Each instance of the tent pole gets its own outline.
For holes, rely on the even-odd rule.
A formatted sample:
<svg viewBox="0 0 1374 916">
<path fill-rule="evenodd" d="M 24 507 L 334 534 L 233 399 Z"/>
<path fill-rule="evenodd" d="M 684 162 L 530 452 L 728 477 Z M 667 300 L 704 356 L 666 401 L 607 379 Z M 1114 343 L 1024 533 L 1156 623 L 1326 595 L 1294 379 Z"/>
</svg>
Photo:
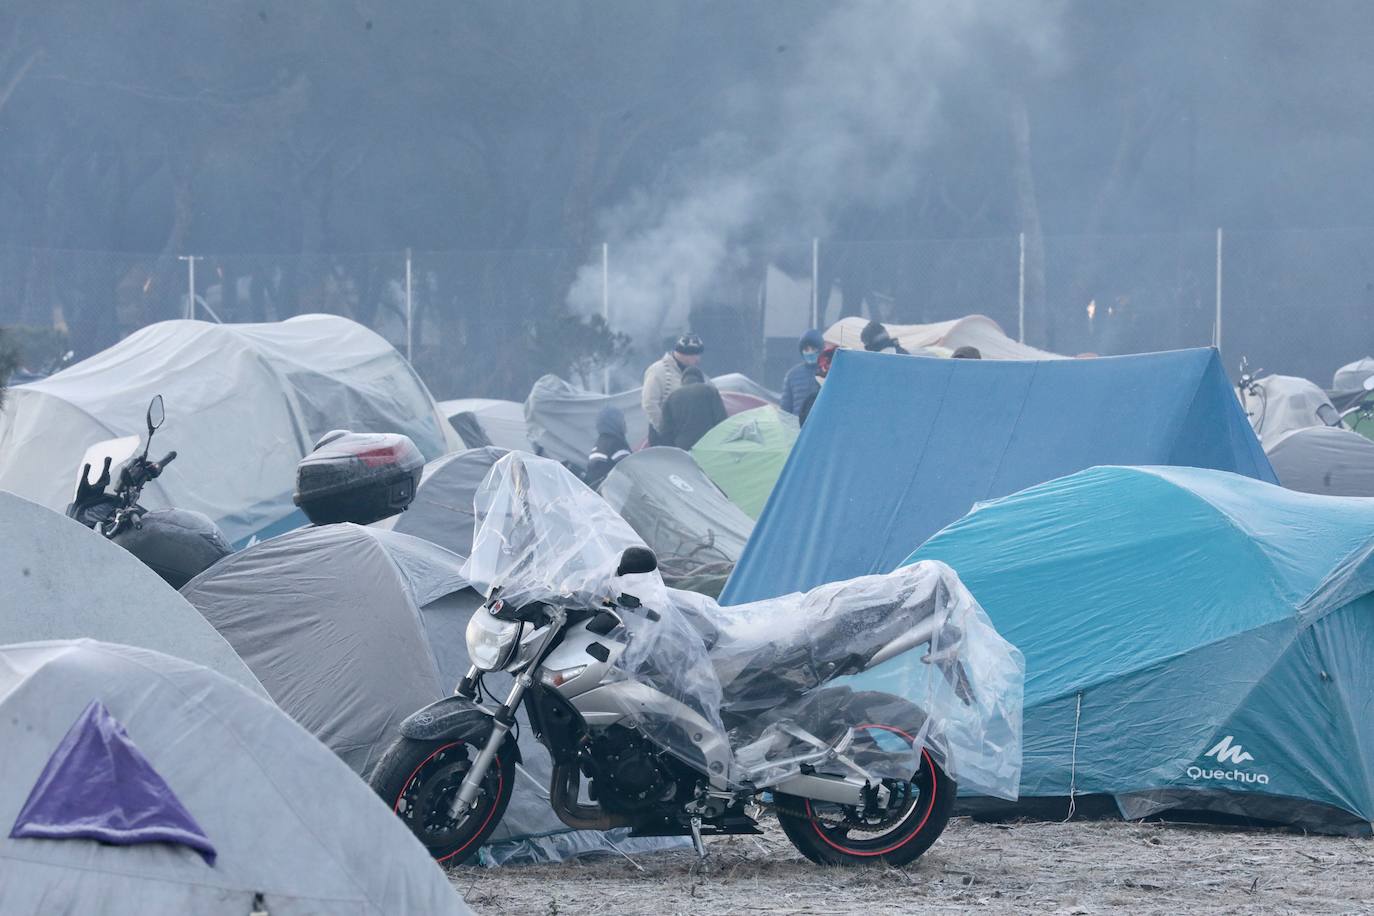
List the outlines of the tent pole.
<svg viewBox="0 0 1374 916">
<path fill-rule="evenodd" d="M 412 329 L 413 311 L 412 288 L 412 252 L 408 246 L 405 253 L 405 293 L 406 315 L 406 357 L 408 362 L 412 362 L 413 333 Z"/>
<path fill-rule="evenodd" d="M 1018 297 L 1018 342 L 1025 344 L 1025 232 L 1020 232 L 1019 237 Z"/>
<path fill-rule="evenodd" d="M 188 256 L 178 256 L 178 259 L 186 261 L 188 265 L 188 298 L 184 317 L 189 320 L 195 318 L 195 262 L 200 259 L 200 256 L 186 255 Z"/>
<path fill-rule="evenodd" d="M 602 242 L 602 310 L 603 320 L 609 332 L 610 326 L 609 290 L 609 247 L 608 242 Z M 603 394 L 609 394 L 610 371 L 609 373 L 609 360 L 603 370 Z"/>
<path fill-rule="evenodd" d="M 1223 284 L 1222 280 L 1223 266 L 1223 229 L 1219 226 L 1216 231 L 1216 280 L 1214 333 L 1213 346 L 1220 351 L 1222 340 L 1222 294 Z"/>
<path fill-rule="evenodd" d="M 819 237 L 813 237 L 812 254 L 812 318 L 811 327 L 819 329 L 821 321 L 820 311 L 818 278 L 819 266 Z"/>
</svg>

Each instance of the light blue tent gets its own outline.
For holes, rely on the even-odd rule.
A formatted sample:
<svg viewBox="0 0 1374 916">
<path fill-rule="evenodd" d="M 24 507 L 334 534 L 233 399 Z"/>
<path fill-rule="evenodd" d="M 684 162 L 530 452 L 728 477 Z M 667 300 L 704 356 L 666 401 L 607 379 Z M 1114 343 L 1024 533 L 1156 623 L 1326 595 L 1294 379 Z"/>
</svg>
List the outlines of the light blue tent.
<svg viewBox="0 0 1374 916">
<path fill-rule="evenodd" d="M 1050 482 L 981 506 L 932 538 L 909 559 L 940 559 L 955 568 L 1004 637 L 1023 651 L 1026 663 L 1022 798 L 1065 817 L 1069 795 L 1110 796 L 1128 818 L 1173 811 L 1206 812 L 1327 831 L 1367 833 L 1374 812 L 1374 500 L 1309 495 L 1225 473 L 1197 469 L 1099 467 Z"/>
<path fill-rule="evenodd" d="M 933 533 L 964 515 L 975 502 L 1001 496 L 1096 465 L 1165 465 L 1216 468 L 1273 482 L 1273 472 L 1213 349 L 1198 349 L 1120 357 L 1029 362 L 943 359 L 841 351 L 721 599 L 726 603 L 740 603 L 807 589 L 823 583 L 890 570 Z"/>
</svg>

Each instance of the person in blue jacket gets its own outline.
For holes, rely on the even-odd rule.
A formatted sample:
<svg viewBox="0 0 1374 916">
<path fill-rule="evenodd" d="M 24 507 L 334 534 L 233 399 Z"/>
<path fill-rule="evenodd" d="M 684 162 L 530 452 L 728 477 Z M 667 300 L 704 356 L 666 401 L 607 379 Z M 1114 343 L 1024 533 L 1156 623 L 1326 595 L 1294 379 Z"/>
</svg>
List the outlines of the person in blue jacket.
<svg viewBox="0 0 1374 916">
<path fill-rule="evenodd" d="M 802 361 L 791 368 L 785 376 L 782 387 L 780 406 L 784 410 L 798 415 L 804 405 L 820 388 L 815 376 L 818 356 L 825 344 L 820 330 L 811 329 L 801 336 L 799 343 Z"/>
</svg>

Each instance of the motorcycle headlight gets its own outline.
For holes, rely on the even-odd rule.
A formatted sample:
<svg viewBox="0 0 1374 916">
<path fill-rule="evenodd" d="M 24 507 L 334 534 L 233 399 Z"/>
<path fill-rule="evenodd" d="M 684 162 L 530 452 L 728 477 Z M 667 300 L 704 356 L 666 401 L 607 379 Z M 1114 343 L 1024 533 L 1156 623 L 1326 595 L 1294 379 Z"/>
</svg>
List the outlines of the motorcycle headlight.
<svg viewBox="0 0 1374 916">
<path fill-rule="evenodd" d="M 484 609 L 479 609 L 472 617 L 466 631 L 467 649 L 472 662 L 479 669 L 485 671 L 499 670 L 505 666 L 517 645 L 522 624 L 517 621 L 507 621 L 499 620 Z"/>
</svg>

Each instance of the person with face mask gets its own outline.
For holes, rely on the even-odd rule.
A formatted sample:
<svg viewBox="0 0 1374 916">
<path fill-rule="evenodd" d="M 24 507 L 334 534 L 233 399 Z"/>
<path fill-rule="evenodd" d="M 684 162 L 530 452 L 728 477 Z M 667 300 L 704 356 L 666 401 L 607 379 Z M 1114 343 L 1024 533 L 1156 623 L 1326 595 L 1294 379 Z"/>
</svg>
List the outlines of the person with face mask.
<svg viewBox="0 0 1374 916">
<path fill-rule="evenodd" d="M 803 361 L 795 365 L 786 373 L 782 387 L 780 406 L 784 410 L 794 414 L 799 414 L 803 406 L 819 389 L 819 384 L 816 379 L 817 373 L 817 361 L 824 346 L 824 342 L 821 332 L 814 328 L 804 333 L 799 340 L 799 348 Z"/>
<path fill-rule="evenodd" d="M 831 367 L 834 356 L 838 348 L 834 344 L 825 346 L 818 356 L 817 363 L 815 370 L 816 389 L 803 404 L 798 415 L 800 424 L 804 425 L 814 405 Z"/>
</svg>

